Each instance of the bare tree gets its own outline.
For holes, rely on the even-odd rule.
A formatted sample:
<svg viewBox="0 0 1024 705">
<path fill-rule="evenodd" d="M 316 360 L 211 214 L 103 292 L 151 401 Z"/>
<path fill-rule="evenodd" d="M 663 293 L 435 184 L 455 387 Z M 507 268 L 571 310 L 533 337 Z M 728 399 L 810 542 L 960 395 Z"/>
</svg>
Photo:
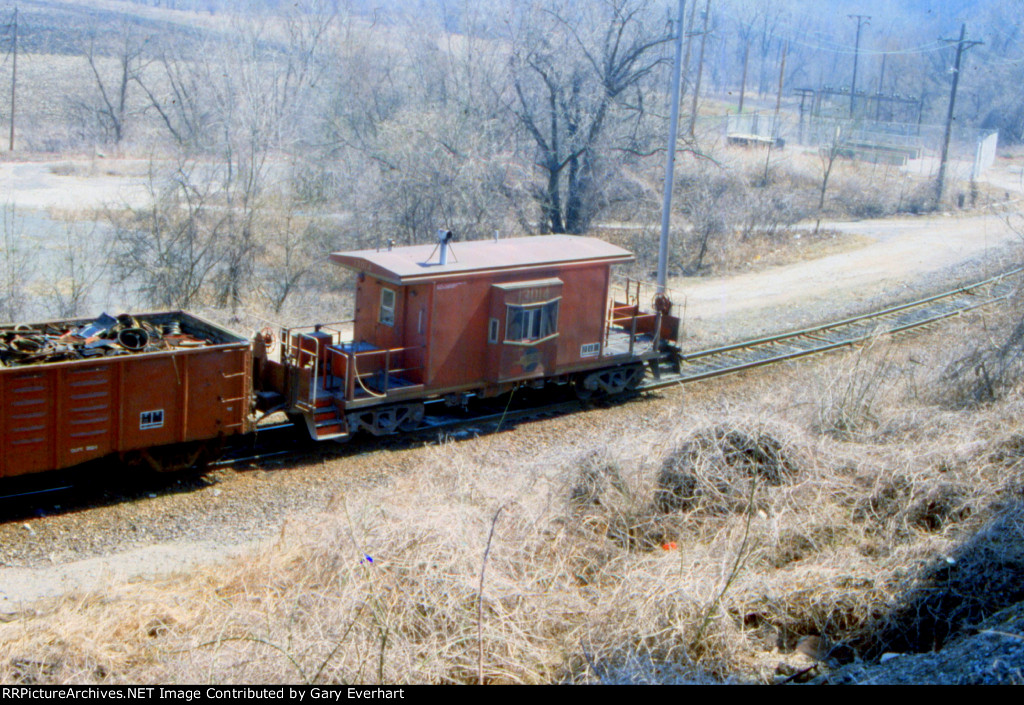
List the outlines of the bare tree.
<svg viewBox="0 0 1024 705">
<path fill-rule="evenodd" d="M 215 197 L 210 178 L 196 162 L 182 161 L 177 163 L 172 173 L 165 176 L 152 167 L 148 184 L 153 203 L 150 207 L 110 215 L 114 229 L 114 274 L 129 286 L 134 286 L 148 305 L 171 308 L 186 308 L 209 302 L 209 282 L 223 264 L 225 257 L 222 245 L 228 221 L 225 209 L 208 207 Z"/>
<path fill-rule="evenodd" d="M 818 210 L 818 217 L 815 228 L 816 233 L 820 225 L 821 213 L 824 207 L 827 188 L 830 177 L 837 158 L 843 153 L 845 146 L 841 125 L 836 125 L 834 130 L 833 137 L 826 143 L 819 147 L 819 156 L 822 168 L 822 178 L 819 195 Z"/>
<path fill-rule="evenodd" d="M 52 313 L 61 318 L 83 316 L 89 298 L 96 287 L 108 274 L 109 264 L 105 248 L 97 246 L 97 223 L 86 225 L 69 221 L 63 226 L 63 243 L 56 261 L 54 276 L 47 278 Z"/>
<path fill-rule="evenodd" d="M 546 178 L 534 193 L 542 212 L 542 231 L 579 233 L 586 230 L 595 212 L 597 163 L 608 150 L 636 148 L 628 143 L 612 146 L 609 126 L 614 120 L 638 121 L 646 114 L 641 84 L 661 61 L 660 45 L 670 39 L 663 27 L 652 30 L 648 4 L 639 0 L 604 0 L 586 5 L 550 1 L 525 15 L 513 38 L 513 54 L 510 65 L 513 96 L 506 107 L 532 141 L 536 156 L 535 162 Z"/>
<path fill-rule="evenodd" d="M 294 8 L 286 17 L 283 27 L 254 21 L 228 49 L 224 58 L 234 69 L 229 73 L 222 72 L 214 83 L 213 100 L 219 137 L 212 159 L 220 165 L 218 190 L 228 218 L 224 243 L 224 264 L 217 276 L 218 302 L 233 309 L 242 304 L 246 293 L 254 288 L 254 274 L 267 244 L 263 223 L 272 202 L 290 198 L 291 194 L 273 187 L 269 174 L 270 166 L 281 156 L 296 153 L 306 141 L 311 127 L 308 108 L 325 70 L 322 48 L 333 26 L 335 14 L 318 1 Z M 283 29 L 283 41 L 279 41 L 279 29 Z"/>
<path fill-rule="evenodd" d="M 286 302 L 300 287 L 303 281 L 312 270 L 321 266 L 326 259 L 330 246 L 325 229 L 309 219 L 299 216 L 294 209 L 290 209 L 276 215 L 264 224 L 266 245 L 256 289 L 258 296 L 270 306 L 275 314 L 280 313 Z"/>
<path fill-rule="evenodd" d="M 346 221 L 341 230 L 352 244 L 370 246 L 392 240 L 408 244 L 424 240 L 442 226 L 466 238 L 487 236 L 504 227 L 509 205 L 518 205 L 520 176 L 515 159 L 514 133 L 499 98 L 501 79 L 506 76 L 507 57 L 494 42 L 474 35 L 455 37 L 442 31 L 442 21 L 453 21 L 453 12 L 437 17 L 410 16 L 406 42 L 397 47 L 387 36 L 391 28 L 374 28 L 349 34 L 347 25 L 342 25 L 344 39 L 333 59 L 331 101 L 324 131 L 323 150 L 312 149 L 304 159 L 310 178 L 301 180 L 302 191 L 318 198 L 326 185 L 345 198 L 336 204 L 340 211 L 361 214 Z M 458 17 L 463 26 L 476 29 L 478 7 L 467 2 Z"/>
<path fill-rule="evenodd" d="M 698 274 L 703 267 L 714 240 L 724 238 L 732 229 L 731 219 L 736 210 L 729 201 L 734 195 L 735 185 L 731 183 L 727 173 L 712 171 L 710 167 L 700 162 L 699 171 L 680 181 L 682 192 L 680 202 L 692 227 L 692 239 L 696 240 L 697 253 L 692 266 L 687 268 L 691 274 Z"/>
<path fill-rule="evenodd" d="M 215 117 L 209 89 L 213 78 L 210 61 L 212 47 L 197 34 L 183 31 L 168 35 L 161 43 L 157 57 L 158 71 L 151 76 L 138 75 L 135 80 L 146 95 L 150 108 L 156 112 L 172 137 L 179 146 L 199 149 L 208 146 Z M 158 81 L 163 86 L 162 90 L 153 86 Z"/>
<path fill-rule="evenodd" d="M 28 290 L 37 266 L 35 251 L 24 242 L 23 222 L 19 219 L 15 206 L 8 202 L 0 212 L 0 271 L 0 320 L 14 322 L 23 315 L 29 301 Z"/>
<path fill-rule="evenodd" d="M 138 81 L 143 67 L 145 48 L 148 40 L 139 38 L 135 29 L 130 24 L 124 24 L 121 29 L 114 57 L 116 69 L 112 74 L 100 66 L 102 59 L 98 57 L 95 37 L 91 39 L 85 55 L 96 85 L 97 93 L 96 100 L 91 104 L 81 104 L 81 108 L 94 114 L 99 124 L 106 134 L 115 144 L 120 144 L 125 134 L 127 120 L 132 111 L 129 104 L 129 87 Z"/>
</svg>

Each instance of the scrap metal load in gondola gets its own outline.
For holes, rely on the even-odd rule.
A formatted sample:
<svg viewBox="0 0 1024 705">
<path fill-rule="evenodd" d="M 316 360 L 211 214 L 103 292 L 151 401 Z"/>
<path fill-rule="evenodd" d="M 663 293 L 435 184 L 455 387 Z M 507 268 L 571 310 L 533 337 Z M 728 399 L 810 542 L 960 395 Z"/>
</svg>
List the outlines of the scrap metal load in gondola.
<svg viewBox="0 0 1024 705">
<path fill-rule="evenodd" d="M 204 338 L 181 332 L 181 321 L 172 317 L 166 323 L 156 324 L 145 318 L 141 320 L 126 313 L 115 317 L 105 314 L 88 322 L 70 321 L 0 326 L 0 366 L 19 366 L 94 358 L 122 354 L 165 351 L 183 347 L 202 347 L 210 342 Z"/>
<path fill-rule="evenodd" d="M 0 478 L 64 468 L 110 455 L 160 471 L 187 467 L 214 450 L 226 437 L 251 430 L 251 350 L 248 340 L 193 315 L 179 311 L 0 327 L 4 365 L 0 370 Z"/>
</svg>

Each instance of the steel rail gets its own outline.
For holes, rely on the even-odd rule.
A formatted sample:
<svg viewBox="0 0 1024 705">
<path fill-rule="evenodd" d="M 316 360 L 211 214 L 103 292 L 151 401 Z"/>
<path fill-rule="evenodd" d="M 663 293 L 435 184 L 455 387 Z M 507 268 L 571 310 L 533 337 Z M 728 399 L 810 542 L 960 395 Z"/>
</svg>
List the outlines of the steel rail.
<svg viewBox="0 0 1024 705">
<path fill-rule="evenodd" d="M 977 289 L 1002 282 L 1010 277 L 1024 272 L 1024 267 L 1014 269 L 984 280 L 911 302 L 823 324 L 809 328 L 786 332 L 772 336 L 749 340 L 687 354 L 684 356 L 689 359 L 720 353 L 784 339 L 810 334 L 880 317 L 963 294 L 968 294 Z"/>
<path fill-rule="evenodd" d="M 825 324 L 680 355 L 680 366 L 701 367 L 674 373 L 662 368 L 658 377 L 647 376 L 635 392 L 644 392 L 720 376 L 855 345 L 883 335 L 893 335 L 932 324 L 1009 298 L 1014 290 L 991 292 L 985 300 L 977 301 L 979 289 L 1004 285 L 1013 276 L 1024 273 L 1024 268 L 1018 268 L 990 278 L 922 299 Z M 582 402 L 573 400 L 524 409 L 489 410 L 471 417 L 427 416 L 419 428 L 404 435 L 442 434 L 450 438 L 457 429 L 478 426 L 493 426 L 493 430 L 500 430 L 504 425 L 578 411 Z M 257 462 L 310 450 L 282 449 L 272 443 L 270 447 L 239 449 L 212 463 L 211 467 L 229 467 L 248 462 Z M 294 428 L 290 423 L 262 426 L 259 431 L 273 437 L 276 432 Z M 23 494 L 36 494 L 70 488 L 62 487 Z M 889 326 L 878 325 L 889 321 Z"/>
<path fill-rule="evenodd" d="M 74 489 L 75 485 L 65 485 L 65 486 L 46 488 L 22 492 L 6 495 L 0 495 L 0 501 L 2 501 L 16 498 L 56 492 L 65 490 Z"/>
<path fill-rule="evenodd" d="M 991 278 L 912 302 L 812 327 L 679 355 L 679 371 L 646 378 L 639 390 L 650 390 L 710 378 L 858 344 L 882 335 L 892 335 L 927 325 L 1005 300 L 1012 294 L 1012 290 L 994 293 L 982 301 L 977 301 L 979 290 L 989 287 L 995 288 L 1006 284 L 1009 279 L 1024 272 L 1024 268 L 1017 268 Z"/>
</svg>

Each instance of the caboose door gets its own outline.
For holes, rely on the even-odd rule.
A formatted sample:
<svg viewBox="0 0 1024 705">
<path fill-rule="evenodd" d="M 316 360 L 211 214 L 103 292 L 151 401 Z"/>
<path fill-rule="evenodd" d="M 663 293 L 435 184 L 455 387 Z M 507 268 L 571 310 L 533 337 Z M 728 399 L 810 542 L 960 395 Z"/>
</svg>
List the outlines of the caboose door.
<svg viewBox="0 0 1024 705">
<path fill-rule="evenodd" d="M 430 328 L 430 318 L 432 287 L 425 284 L 405 287 L 403 351 L 400 355 L 401 366 L 404 371 L 402 375 L 403 379 L 414 384 L 424 384 L 426 380 L 427 345 Z"/>
</svg>

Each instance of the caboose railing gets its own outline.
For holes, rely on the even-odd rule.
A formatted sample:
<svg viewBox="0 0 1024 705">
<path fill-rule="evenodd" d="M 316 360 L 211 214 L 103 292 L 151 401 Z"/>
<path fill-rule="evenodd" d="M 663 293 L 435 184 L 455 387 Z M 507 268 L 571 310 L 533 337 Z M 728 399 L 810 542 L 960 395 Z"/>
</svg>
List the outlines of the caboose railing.
<svg viewBox="0 0 1024 705">
<path fill-rule="evenodd" d="M 281 329 L 283 362 L 290 368 L 301 370 L 310 369 L 309 389 L 305 399 L 301 399 L 302 394 L 301 385 L 296 395 L 296 403 L 316 408 L 318 399 L 322 392 L 328 388 L 327 378 L 330 372 L 330 364 L 322 364 L 321 357 L 329 361 L 321 347 L 328 348 L 341 343 L 343 336 L 350 335 L 346 329 L 354 325 L 354 320 L 351 320 L 293 328 Z M 329 334 L 329 340 L 322 340 L 322 333 Z"/>
<path fill-rule="evenodd" d="M 333 359 L 340 358 L 343 363 L 344 372 L 343 387 L 345 399 L 351 401 L 356 398 L 359 390 L 371 397 L 384 398 L 392 391 L 392 378 L 414 372 L 422 372 L 425 368 L 424 364 L 408 365 L 410 354 L 426 350 L 426 346 L 418 346 L 363 350 L 358 350 L 355 342 L 346 346 L 328 348 L 328 363 L 333 371 L 336 366 Z M 381 375 L 380 391 L 374 391 L 363 381 Z M 374 370 L 361 372 L 360 367 L 366 370 L 369 365 Z M 412 386 L 420 386 L 412 382 Z"/>
<path fill-rule="evenodd" d="M 304 380 L 300 378 L 295 403 L 314 409 L 321 397 L 340 387 L 346 401 L 355 400 L 360 391 L 367 396 L 384 398 L 394 391 L 393 380 L 400 376 L 425 370 L 425 364 L 409 365 L 410 355 L 425 352 L 425 346 L 360 349 L 361 344 L 350 340 L 351 333 L 346 330 L 354 321 L 344 321 L 311 327 L 283 329 L 281 333 L 284 340 L 283 357 L 288 366 L 308 375 L 309 391 L 302 389 Z M 380 391 L 375 391 L 366 380 L 381 375 Z M 335 374 L 338 369 L 344 369 L 343 375 Z M 400 386 L 419 386 L 414 383 Z"/>
<path fill-rule="evenodd" d="M 643 305 L 653 306 L 655 298 L 658 294 L 657 283 L 623 276 L 613 276 L 611 286 L 611 299 L 616 300 L 621 293 L 621 302 L 639 307 Z M 687 302 L 686 295 L 682 292 L 666 288 L 663 293 L 671 300 L 676 308 L 680 309 L 680 318 L 685 311 Z"/>
<path fill-rule="evenodd" d="M 659 304 L 665 303 L 659 299 L 664 296 L 670 301 L 673 309 L 678 309 L 679 313 L 675 314 L 681 321 L 685 317 L 686 303 L 686 295 L 667 289 L 660 295 L 656 283 L 634 279 L 630 277 L 614 277 L 610 292 L 604 334 L 604 349 L 607 353 L 612 336 L 616 331 L 625 332 L 628 338 L 628 355 L 634 355 L 639 335 L 651 335 L 651 348 L 656 346 L 662 333 L 662 325 L 663 313 L 642 311 L 642 307 L 645 302 L 652 308 L 660 310 Z M 613 355 L 625 354 L 625 351 L 618 350 Z"/>
<path fill-rule="evenodd" d="M 659 315 L 655 314 L 641 313 L 636 305 L 612 303 L 610 310 L 605 335 L 604 348 L 607 352 L 610 337 L 614 328 L 628 331 L 628 354 L 632 356 L 635 351 L 638 329 L 640 320 L 651 320 L 652 330 L 657 330 Z"/>
</svg>

